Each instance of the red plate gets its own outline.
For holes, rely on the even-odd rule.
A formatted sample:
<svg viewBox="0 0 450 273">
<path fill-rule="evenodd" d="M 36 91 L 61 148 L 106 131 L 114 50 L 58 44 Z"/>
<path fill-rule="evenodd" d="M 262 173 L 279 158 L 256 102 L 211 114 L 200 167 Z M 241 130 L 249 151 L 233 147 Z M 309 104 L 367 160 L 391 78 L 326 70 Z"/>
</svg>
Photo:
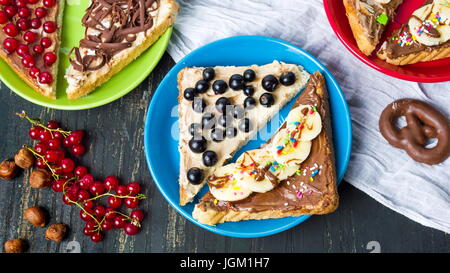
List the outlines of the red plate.
<svg viewBox="0 0 450 273">
<path fill-rule="evenodd" d="M 450 81 L 450 58 L 439 60 L 403 66 L 397 66 L 389 64 L 379 58 L 374 54 L 367 56 L 362 53 L 358 48 L 346 16 L 345 8 L 342 0 L 324 0 L 324 5 L 327 16 L 332 28 L 340 40 L 350 52 L 366 64 L 379 71 L 390 76 L 405 80 L 417 82 L 437 82 Z M 388 26 L 382 41 L 389 37 L 393 30 L 398 29 L 401 25 L 407 21 L 412 12 L 421 6 L 426 0 L 407 0 L 400 6 L 394 19 Z"/>
</svg>

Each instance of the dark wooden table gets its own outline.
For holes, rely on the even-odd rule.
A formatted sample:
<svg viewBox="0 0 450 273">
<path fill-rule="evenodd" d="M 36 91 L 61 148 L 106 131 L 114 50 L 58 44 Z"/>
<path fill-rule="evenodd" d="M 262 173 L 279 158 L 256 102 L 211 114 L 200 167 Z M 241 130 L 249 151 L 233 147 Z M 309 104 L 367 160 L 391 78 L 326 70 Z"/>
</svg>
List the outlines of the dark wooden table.
<svg viewBox="0 0 450 273">
<path fill-rule="evenodd" d="M 136 237 L 127 236 L 121 231 L 108 231 L 103 243 L 94 243 L 82 233 L 83 222 L 79 217 L 79 208 L 62 204 L 61 194 L 57 194 L 48 189 L 33 189 L 28 186 L 28 171 L 12 181 L 0 181 L 0 241 L 2 245 L 6 240 L 17 237 L 26 238 L 30 245 L 29 252 L 65 252 L 79 245 L 82 252 L 286 252 L 368 252 L 380 250 L 384 252 L 450 252 L 450 236 L 443 232 L 422 226 L 383 206 L 362 192 L 345 182 L 340 185 L 341 205 L 337 211 L 329 215 L 312 217 L 301 225 L 276 235 L 264 238 L 252 239 L 229 238 L 211 233 L 186 220 L 174 210 L 158 191 L 152 180 L 146 162 L 143 147 L 143 129 L 147 107 L 154 91 L 163 77 L 174 64 L 173 60 L 166 54 L 154 71 L 137 89 L 117 101 L 95 109 L 80 111 L 62 111 L 49 109 L 35 105 L 19 97 L 0 82 L 0 154 L 3 159 L 12 156 L 22 144 L 31 143 L 27 135 L 29 124 L 14 114 L 24 110 L 31 116 L 45 120 L 56 119 L 70 129 L 86 129 L 89 133 L 88 152 L 79 163 L 89 167 L 95 177 L 100 178 L 110 175 L 118 175 L 123 182 L 138 181 L 144 186 L 144 192 L 150 197 L 140 204 L 147 214 L 142 230 Z M 52 223 L 62 222 L 70 225 L 70 233 L 67 239 L 59 244 L 44 239 L 45 229 L 32 227 L 22 216 L 23 210 L 34 205 L 43 206 L 49 211 Z"/>
</svg>

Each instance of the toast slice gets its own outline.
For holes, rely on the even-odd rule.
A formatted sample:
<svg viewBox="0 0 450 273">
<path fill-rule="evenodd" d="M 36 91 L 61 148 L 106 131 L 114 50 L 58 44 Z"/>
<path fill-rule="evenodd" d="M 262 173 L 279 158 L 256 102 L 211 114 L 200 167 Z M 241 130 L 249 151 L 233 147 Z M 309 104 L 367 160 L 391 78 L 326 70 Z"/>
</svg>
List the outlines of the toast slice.
<svg viewBox="0 0 450 273">
<path fill-rule="evenodd" d="M 304 88 L 310 75 L 298 65 L 275 62 L 261 66 L 254 65 L 245 67 L 221 66 L 210 68 L 191 67 L 181 70 L 178 75 L 179 103 L 179 137 L 180 171 L 179 181 L 180 187 L 180 204 L 184 205 L 192 201 L 194 197 L 201 189 L 206 182 L 206 178 L 231 158 L 233 154 L 253 136 L 288 102 Z"/>
<path fill-rule="evenodd" d="M 85 30 L 85 38 L 80 41 L 80 46 L 72 49 L 69 55 L 71 60 L 65 76 L 68 82 L 67 95 L 69 99 L 75 99 L 87 95 L 125 67 L 151 46 L 174 22 L 179 9 L 178 4 L 173 0 L 121 0 L 113 1 L 93 0 L 82 20 Z"/>
<path fill-rule="evenodd" d="M 0 50 L 0 57 L 31 87 L 36 91 L 49 98 L 56 99 L 56 91 L 59 59 L 58 55 L 60 46 L 60 38 L 65 0 L 60 0 L 48 1 L 45 6 L 43 0 L 39 0 L 34 4 L 29 3 L 24 7 L 21 8 L 10 6 L 15 12 L 15 16 L 7 16 L 7 21 L 0 21 L 0 25 L 3 29 L 0 33 L 0 38 L 2 46 Z M 7 10 L 6 7 L 2 11 L 3 17 Z M 8 31 L 4 31 L 7 27 Z"/>
<path fill-rule="evenodd" d="M 368 56 L 372 54 L 376 47 L 379 43 L 382 35 L 387 25 L 392 19 L 398 6 L 404 1 L 402 0 L 343 0 L 343 1 L 352 31 L 359 48 L 364 54 Z"/>
<path fill-rule="evenodd" d="M 332 212 L 338 207 L 338 196 L 336 182 L 336 175 L 328 95 L 323 76 L 318 71 L 312 75 L 305 89 L 296 101 L 286 120 L 271 139 L 259 149 L 247 151 L 233 163 L 216 170 L 207 180 L 211 190 L 204 195 L 194 209 L 193 217 L 203 224 L 212 225 L 225 222 L 258 219 L 280 218 L 290 216 L 298 216 L 308 214 L 324 214 Z"/>
<path fill-rule="evenodd" d="M 385 42 L 377 53 L 378 57 L 389 63 L 396 65 L 404 65 L 446 58 L 450 56 L 450 5 L 447 1 L 434 0 L 429 0 L 421 7 L 413 12 L 407 23 L 395 31 L 391 37 Z"/>
</svg>

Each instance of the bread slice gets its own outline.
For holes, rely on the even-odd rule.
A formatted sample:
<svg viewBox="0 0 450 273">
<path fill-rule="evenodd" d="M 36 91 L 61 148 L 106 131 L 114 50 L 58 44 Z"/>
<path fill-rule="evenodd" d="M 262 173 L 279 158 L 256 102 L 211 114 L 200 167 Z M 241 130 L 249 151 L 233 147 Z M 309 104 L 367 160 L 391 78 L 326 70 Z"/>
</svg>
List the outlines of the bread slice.
<svg viewBox="0 0 450 273">
<path fill-rule="evenodd" d="M 179 104 L 179 133 L 180 173 L 179 179 L 180 189 L 180 204 L 184 205 L 192 201 L 194 197 L 201 189 L 206 182 L 205 178 L 209 176 L 216 168 L 221 166 L 262 127 L 288 102 L 303 89 L 310 75 L 298 65 L 275 62 L 261 66 L 254 65 L 246 67 L 226 66 L 213 67 L 215 74 L 214 79 L 208 82 L 209 87 L 205 93 L 197 93 L 194 101 L 186 99 L 184 95 L 185 89 L 194 88 L 203 77 L 204 68 L 197 67 L 185 68 L 178 73 Z M 214 114 L 213 122 L 223 115 L 215 107 L 217 100 L 222 97 L 228 98 L 231 104 L 229 107 L 237 106 L 236 110 L 243 109 L 244 102 L 247 97 L 241 88 L 237 91 L 232 90 L 229 86 L 231 76 L 237 74 L 242 76 L 247 69 L 253 70 L 256 76 L 253 80 L 244 84 L 253 87 L 255 93 L 251 96 L 256 104 L 252 109 L 245 111 L 251 125 L 248 132 L 238 129 L 242 119 L 232 117 L 232 112 L 227 114 L 229 125 L 225 124 L 229 132 L 233 132 L 235 127 L 238 134 L 234 137 L 224 137 L 222 141 L 218 142 L 211 140 L 212 127 L 201 131 L 207 143 L 206 150 L 214 152 L 217 157 L 217 162 L 211 166 L 206 166 L 203 160 L 205 149 L 197 153 L 192 151 L 189 144 L 193 138 L 189 129 L 192 124 L 202 124 L 202 119 L 208 113 Z M 279 84 L 273 92 L 269 92 L 262 87 L 262 79 L 268 75 L 274 75 L 277 79 L 290 72 L 295 75 L 295 82 L 287 86 Z M 274 104 L 270 107 L 266 107 L 261 104 L 260 97 L 265 93 L 270 93 L 274 98 Z M 201 170 L 202 178 L 194 182 L 188 180 L 189 169 L 197 168 Z M 223 94 L 215 93 L 212 88 L 217 80 L 223 80 L 227 86 Z M 194 111 L 192 105 L 197 101 L 205 100 L 207 108 L 202 114 Z M 214 125 L 219 135 L 226 130 L 221 124 Z"/>
<path fill-rule="evenodd" d="M 339 200 L 337 190 L 335 165 L 328 95 L 323 76 L 318 71 L 312 75 L 305 89 L 296 102 L 286 122 L 282 125 L 273 138 L 259 149 L 272 149 L 277 143 L 278 136 L 282 136 L 287 128 L 290 115 L 297 109 L 306 105 L 319 113 L 321 117 L 322 127 L 317 136 L 312 139 L 312 145 L 309 155 L 297 168 L 294 174 L 278 182 L 273 189 L 266 192 L 253 192 L 244 199 L 236 201 L 225 201 L 216 199 L 212 191 L 217 184 L 210 185 L 217 177 L 209 177 L 210 190 L 194 208 L 193 217 L 203 224 L 214 225 L 225 222 L 234 222 L 244 220 L 278 218 L 311 214 L 324 214 L 332 212 L 338 207 Z M 273 166 L 282 166 L 281 170 L 289 168 L 288 164 L 284 165 L 271 161 L 264 164 L 271 164 L 262 169 L 262 165 L 256 164 L 244 166 L 239 158 L 237 166 L 247 172 L 251 170 L 250 174 L 255 172 L 258 168 L 266 171 L 265 178 L 269 177 L 267 170 L 272 170 Z M 239 182 L 232 187 L 238 195 L 240 191 L 244 191 L 245 184 Z M 253 170 L 247 166 L 257 166 Z M 309 127 L 308 123 L 299 122 Z M 300 136 L 305 134 L 300 130 Z M 240 179 L 233 176 L 231 179 Z M 277 176 L 281 178 L 281 172 Z M 259 180 L 255 178 L 253 182 Z"/>
<path fill-rule="evenodd" d="M 66 92 L 69 99 L 76 99 L 91 93 L 94 89 L 110 79 L 112 76 L 120 71 L 156 42 L 161 35 L 174 23 L 177 14 L 179 10 L 178 4 L 173 0 L 166 0 L 152 1 L 148 0 L 144 3 L 152 3 L 146 10 L 149 20 L 153 20 L 153 25 L 145 31 L 141 31 L 130 35 L 130 37 L 134 35 L 130 41 L 127 40 L 129 35 L 122 39 L 123 36 L 115 36 L 120 31 L 126 33 L 124 26 L 119 23 L 119 17 L 108 15 L 102 18 L 102 25 L 98 24 L 95 29 L 91 26 L 87 26 L 86 23 L 93 19 L 89 16 L 95 13 L 88 9 L 88 14 L 83 18 L 83 22 L 86 28 L 86 34 L 101 37 L 101 42 L 95 42 L 96 46 L 89 48 L 82 44 L 88 40 L 92 41 L 94 39 L 83 39 L 80 43 L 80 47 L 74 49 L 71 64 L 67 70 L 65 77 L 69 83 Z M 87 55 L 98 56 L 104 56 L 105 64 L 93 69 L 79 68 L 81 64 L 76 55 L 78 49 L 82 59 Z M 129 47 L 115 53 L 111 53 L 111 48 L 119 43 L 129 45 Z M 118 1 L 114 7 L 120 9 L 124 12 L 129 11 L 126 5 L 127 1 Z M 91 4 L 90 8 L 94 6 L 108 5 L 105 1 L 93 0 Z M 132 1 L 135 7 L 139 7 L 141 2 L 137 0 Z M 127 22 L 131 25 L 130 20 L 134 16 L 130 15 Z M 135 16 L 139 17 L 139 11 L 135 11 Z M 104 35 L 102 29 L 108 30 Z M 134 24 L 127 29 L 135 28 Z M 97 66 L 95 59 L 93 66 Z M 102 10 L 98 11 L 99 15 Z M 116 30 L 112 29 L 117 26 Z M 105 45 L 103 49 L 101 47 Z"/>
<path fill-rule="evenodd" d="M 380 3 L 376 1 L 358 0 L 343 0 L 350 26 L 356 41 L 360 50 L 367 56 L 371 55 L 380 41 L 382 35 L 388 23 L 393 17 L 396 9 L 404 0 L 392 0 L 385 4 Z"/>
<path fill-rule="evenodd" d="M 405 65 L 428 61 L 436 60 L 450 57 L 450 6 L 442 1 L 437 1 L 427 0 L 425 4 L 415 11 L 409 19 L 408 22 L 394 32 L 390 38 L 385 42 L 377 53 L 378 57 L 391 64 L 398 65 Z"/>
<path fill-rule="evenodd" d="M 29 54 L 34 57 L 35 63 L 35 67 L 39 68 L 41 72 L 49 72 L 52 77 L 52 82 L 48 84 L 39 83 L 38 78 L 31 77 L 29 73 L 30 69 L 26 68 L 22 63 L 22 57 L 19 56 L 17 50 L 12 53 L 8 53 L 3 47 L 0 51 L 0 56 L 15 72 L 22 79 L 31 87 L 36 91 L 49 98 L 56 99 L 56 94 L 59 58 L 58 56 L 60 45 L 60 36 L 62 27 L 65 2 L 64 0 L 58 0 L 54 6 L 50 7 L 46 7 L 47 15 L 40 19 L 41 25 L 39 28 L 35 29 L 30 28 L 20 32 L 14 38 L 18 40 L 21 45 L 28 45 Z M 51 39 L 52 45 L 44 49 L 45 51 L 39 54 L 35 53 L 33 49 L 34 45 L 40 45 L 40 42 L 43 37 L 47 37 Z M 46 52 L 54 52 L 57 56 L 56 62 L 49 66 L 44 64 L 43 57 Z M 50 33 L 43 32 L 43 23 L 48 21 L 56 22 L 57 27 L 57 31 Z M 37 34 L 36 42 L 28 44 L 23 40 L 23 34 L 28 31 L 31 31 Z M 35 18 L 34 14 L 36 9 L 43 6 L 42 1 L 39 1 L 35 4 L 28 4 L 27 6 L 32 14 L 30 18 Z M 7 37 L 3 31 L 0 33 L 1 45 Z M 21 18 L 16 14 L 7 24 L 12 22 L 16 22 Z"/>
</svg>

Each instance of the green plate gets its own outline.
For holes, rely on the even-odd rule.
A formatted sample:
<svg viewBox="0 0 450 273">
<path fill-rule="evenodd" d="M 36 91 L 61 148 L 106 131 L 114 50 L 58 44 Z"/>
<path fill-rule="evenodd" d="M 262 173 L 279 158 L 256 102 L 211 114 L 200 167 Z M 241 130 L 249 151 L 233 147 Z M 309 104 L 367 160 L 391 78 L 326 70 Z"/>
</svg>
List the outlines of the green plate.
<svg viewBox="0 0 450 273">
<path fill-rule="evenodd" d="M 172 33 L 172 28 L 170 28 L 161 36 L 159 40 L 146 51 L 138 58 L 108 81 L 87 96 L 74 100 L 68 100 L 65 91 L 67 87 L 67 83 L 64 77 L 65 72 L 70 63 L 67 54 L 72 47 L 77 46 L 80 40 L 84 35 L 84 29 L 81 24 L 81 20 L 88 5 L 89 1 L 66 1 L 66 5 L 64 13 L 64 17 L 61 48 L 59 53 L 60 63 L 58 81 L 57 99 L 53 100 L 45 97 L 36 92 L 30 87 L 2 60 L 0 60 L 0 79 L 14 92 L 25 99 L 33 103 L 51 108 L 65 110 L 78 110 L 94 108 L 111 102 L 127 94 L 143 81 L 155 67 L 163 55 L 165 51 Z"/>
</svg>

